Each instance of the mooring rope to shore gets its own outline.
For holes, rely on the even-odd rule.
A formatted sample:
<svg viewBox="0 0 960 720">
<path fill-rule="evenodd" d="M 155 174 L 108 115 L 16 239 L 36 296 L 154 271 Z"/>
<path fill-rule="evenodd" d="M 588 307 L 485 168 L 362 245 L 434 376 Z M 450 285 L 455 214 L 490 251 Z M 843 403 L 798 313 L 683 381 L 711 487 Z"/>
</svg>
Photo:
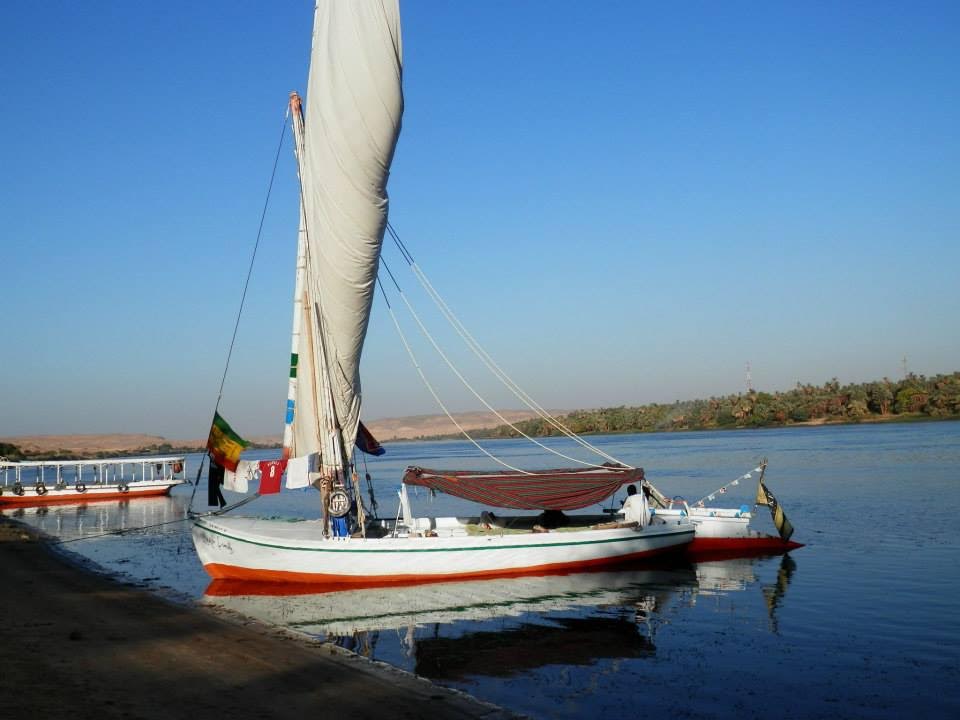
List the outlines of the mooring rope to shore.
<svg viewBox="0 0 960 720">
<path fill-rule="evenodd" d="M 220 515 L 246 504 L 260 497 L 260 493 L 255 493 L 227 506 L 211 511 L 200 513 L 189 511 L 185 517 L 137 527 L 112 530 L 68 539 L 59 539 L 51 541 L 50 545 L 58 545 L 109 536 L 120 536 L 131 533 L 140 532 L 160 527 L 192 521 L 195 517 L 207 517 Z"/>
<path fill-rule="evenodd" d="M 125 528 L 88 535 L 84 535 L 76 538 L 60 539 L 50 542 L 51 545 L 59 545 L 103 537 L 112 536 L 119 536 L 131 533 L 140 532 L 163 526 L 182 523 L 191 520 L 190 516 L 179 519 L 132 528 Z"/>
</svg>

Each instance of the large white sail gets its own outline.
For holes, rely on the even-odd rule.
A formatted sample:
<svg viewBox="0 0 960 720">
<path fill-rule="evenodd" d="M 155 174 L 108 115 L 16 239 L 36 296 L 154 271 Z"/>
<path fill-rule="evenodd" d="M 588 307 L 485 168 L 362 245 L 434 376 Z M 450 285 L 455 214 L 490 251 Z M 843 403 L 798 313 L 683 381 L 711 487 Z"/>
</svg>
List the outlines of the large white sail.
<svg viewBox="0 0 960 720">
<path fill-rule="evenodd" d="M 317 0 L 305 114 L 304 146 L 300 162 L 306 263 L 303 286 L 303 312 L 299 346 L 299 379 L 295 393 L 293 452 L 298 455 L 319 451 L 324 471 L 339 467 L 350 460 L 357 431 L 361 401 L 359 365 L 368 323 L 388 209 L 386 185 L 402 118 L 402 47 L 398 0 Z"/>
</svg>

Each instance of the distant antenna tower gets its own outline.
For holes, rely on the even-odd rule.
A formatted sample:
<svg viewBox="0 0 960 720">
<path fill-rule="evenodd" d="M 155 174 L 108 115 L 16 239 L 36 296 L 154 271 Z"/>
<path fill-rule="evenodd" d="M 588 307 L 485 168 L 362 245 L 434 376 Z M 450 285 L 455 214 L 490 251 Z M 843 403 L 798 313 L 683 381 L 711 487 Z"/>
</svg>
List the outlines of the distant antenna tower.
<svg viewBox="0 0 960 720">
<path fill-rule="evenodd" d="M 751 366 L 750 362 L 748 360 L 746 363 L 746 370 L 745 379 L 747 391 L 749 393 L 753 391 L 752 381 Z"/>
<path fill-rule="evenodd" d="M 908 368 L 907 357 L 905 354 L 902 359 L 902 363 L 903 375 L 905 379 L 909 375 Z"/>
</svg>

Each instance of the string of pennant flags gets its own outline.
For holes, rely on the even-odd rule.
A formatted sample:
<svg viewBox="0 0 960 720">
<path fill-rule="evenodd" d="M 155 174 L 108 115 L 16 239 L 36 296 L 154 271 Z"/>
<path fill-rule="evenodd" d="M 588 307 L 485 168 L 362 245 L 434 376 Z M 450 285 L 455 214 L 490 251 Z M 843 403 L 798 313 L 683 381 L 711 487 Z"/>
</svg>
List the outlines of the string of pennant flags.
<svg viewBox="0 0 960 720">
<path fill-rule="evenodd" d="M 739 485 L 741 481 L 751 480 L 754 473 L 761 473 L 763 468 L 761 465 L 736 478 L 698 500 L 693 504 L 697 507 L 704 507 L 705 501 L 712 501 L 716 499 L 717 495 L 721 495 L 725 494 L 729 488 Z"/>
</svg>

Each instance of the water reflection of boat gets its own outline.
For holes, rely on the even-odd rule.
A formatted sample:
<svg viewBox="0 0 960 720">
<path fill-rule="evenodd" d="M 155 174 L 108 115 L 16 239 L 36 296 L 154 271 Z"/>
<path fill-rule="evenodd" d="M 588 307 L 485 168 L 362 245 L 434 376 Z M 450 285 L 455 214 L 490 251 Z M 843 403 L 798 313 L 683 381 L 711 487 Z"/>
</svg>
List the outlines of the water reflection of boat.
<svg viewBox="0 0 960 720">
<path fill-rule="evenodd" d="M 509 630 L 489 630 L 468 633 L 457 637 L 423 637 L 416 641 L 414 671 L 419 675 L 435 680 L 463 680 L 470 676 L 509 677 L 524 671 L 548 665 L 583 666 L 590 665 L 601 659 L 634 658 L 654 655 L 656 649 L 652 637 L 642 633 L 631 617 L 560 617 L 550 625 L 526 623 Z"/>
<path fill-rule="evenodd" d="M 588 666 L 602 659 L 627 659 L 651 656 L 656 652 L 655 636 L 674 595 L 693 605 L 698 595 L 721 595 L 734 591 L 743 591 L 756 582 L 755 559 L 740 558 L 732 560 L 706 562 L 692 567 L 693 579 L 677 574 L 672 579 L 662 574 L 656 583 L 634 583 L 631 591 L 625 592 L 619 602 L 606 606 L 603 613 L 572 617 L 566 616 L 548 618 L 550 622 L 525 622 L 516 627 L 473 630 L 453 636 L 437 633 L 416 638 L 414 647 L 415 673 L 434 680 L 463 682 L 472 676 L 509 677 L 521 672 L 549 665 L 570 666 Z M 775 612 L 782 599 L 795 565 L 791 557 L 783 556 L 775 584 L 762 588 L 767 605 L 771 632 L 778 632 Z"/>
<path fill-rule="evenodd" d="M 273 583 L 214 580 L 207 589 L 203 602 L 229 609 L 274 624 L 282 624 L 312 635 L 337 635 L 359 631 L 405 628 L 412 625 L 446 624 L 461 621 L 488 620 L 492 618 L 621 604 L 638 592 L 655 587 L 671 590 L 696 586 L 696 574 L 692 568 L 685 566 L 671 569 L 629 569 L 617 572 L 598 572 L 423 584 L 355 589 L 354 585 L 332 585 Z"/>
<path fill-rule="evenodd" d="M 71 540 L 76 538 L 135 530 L 184 521 L 185 510 L 177 498 L 155 497 L 140 499 L 135 503 L 124 501 L 109 503 L 79 504 L 5 508 L 0 511 L 0 515 L 26 523 L 43 532 L 61 539 Z"/>
<path fill-rule="evenodd" d="M 505 676 L 546 664 L 587 665 L 601 658 L 632 658 L 652 655 L 659 612 L 677 595 L 696 591 L 697 573 L 691 566 L 634 568 L 617 572 L 596 572 L 357 589 L 334 586 L 317 593 L 317 585 L 270 584 L 214 580 L 207 590 L 203 602 L 331 642 L 368 656 L 373 656 L 385 630 L 400 646 L 400 653 L 412 659 L 416 673 L 436 679 L 452 679 L 471 674 Z"/>
<path fill-rule="evenodd" d="M 755 570 L 755 559 L 750 557 L 740 557 L 723 560 L 713 560 L 700 562 L 695 565 L 696 579 L 698 594 L 712 594 L 746 590 L 747 586 L 757 581 Z"/>
<path fill-rule="evenodd" d="M 404 663 L 418 674 L 437 680 L 461 680 L 470 676 L 506 677 L 544 665 L 585 666 L 602 659 L 637 658 L 655 655 L 657 632 L 675 620 L 677 611 L 696 606 L 698 596 L 714 600 L 732 592 L 742 592 L 757 583 L 758 558 L 746 558 L 671 566 L 663 563 L 616 571 L 360 588 L 353 585 L 323 585 L 213 580 L 201 602 L 333 643 L 370 657 Z M 795 564 L 785 555 L 774 587 L 762 587 L 775 632 L 774 609 L 781 602 Z"/>
</svg>

